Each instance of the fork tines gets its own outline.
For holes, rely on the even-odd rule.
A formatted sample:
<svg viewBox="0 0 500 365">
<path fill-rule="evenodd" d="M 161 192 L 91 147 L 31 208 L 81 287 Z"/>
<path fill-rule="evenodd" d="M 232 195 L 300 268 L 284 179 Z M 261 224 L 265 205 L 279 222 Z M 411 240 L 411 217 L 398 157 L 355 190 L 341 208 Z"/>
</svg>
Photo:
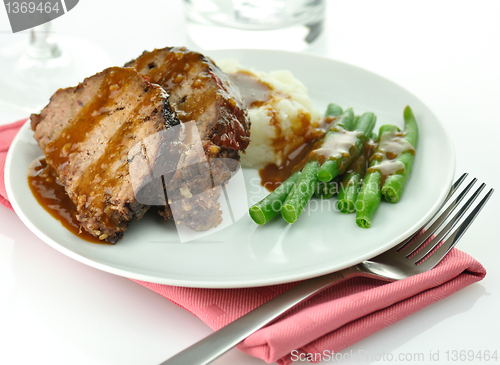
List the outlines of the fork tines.
<svg viewBox="0 0 500 365">
<path fill-rule="evenodd" d="M 483 183 L 476 189 L 465 203 L 461 205 L 462 202 L 477 181 L 476 177 L 472 179 L 463 190 L 458 191 L 459 186 L 466 180 L 468 174 L 464 173 L 453 185 L 448 195 L 440 209 L 426 226 L 425 226 L 414 236 L 405 241 L 397 247 L 398 251 L 404 251 L 406 258 L 411 258 L 417 265 L 435 266 L 458 241 L 468 228 L 484 206 L 492 194 L 495 189 L 490 189 L 472 211 L 468 214 L 466 218 L 462 219 L 466 212 L 472 208 L 473 204 L 486 186 L 487 185 Z M 451 217 L 452 213 L 459 207 L 461 208 Z M 447 206 L 447 203 L 452 197 L 454 198 Z M 455 228 L 459 222 L 461 222 L 459 226 Z"/>
</svg>

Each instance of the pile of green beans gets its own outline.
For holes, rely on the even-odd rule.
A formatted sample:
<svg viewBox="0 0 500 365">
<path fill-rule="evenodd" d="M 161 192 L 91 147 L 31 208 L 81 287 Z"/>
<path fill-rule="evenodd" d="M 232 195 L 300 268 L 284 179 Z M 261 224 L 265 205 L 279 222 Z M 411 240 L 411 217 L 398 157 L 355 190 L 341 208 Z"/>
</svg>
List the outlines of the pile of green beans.
<svg viewBox="0 0 500 365">
<path fill-rule="evenodd" d="M 415 155 L 415 151 L 418 141 L 418 126 L 411 108 L 408 105 L 404 110 L 404 138 L 401 143 L 408 143 L 413 148 L 404 151 L 393 159 L 391 163 L 399 163 L 403 169 L 387 176 L 383 182 L 381 170 L 377 168 L 381 163 L 376 159 L 372 158 L 370 162 L 370 167 L 367 171 L 360 191 L 356 203 L 356 222 L 359 227 L 368 228 L 371 226 L 373 218 L 380 205 L 382 195 L 389 203 L 397 203 L 400 199 L 413 166 Z M 380 151 L 380 142 L 386 136 L 395 132 L 399 132 L 399 128 L 393 125 L 384 125 L 380 128 L 379 135 L 379 144 L 375 151 L 375 155 Z"/>
<path fill-rule="evenodd" d="M 344 110 L 336 104 L 329 104 L 324 117 L 335 117 L 323 138 L 312 152 L 308 155 L 301 171 L 296 171 L 274 191 L 249 209 L 250 216 L 259 225 L 265 224 L 280 214 L 289 223 L 295 223 L 314 194 L 323 199 L 328 199 L 337 193 L 337 207 L 341 213 L 356 213 L 356 222 L 360 227 L 367 228 L 371 226 L 372 219 L 380 204 L 382 195 L 391 203 L 398 202 L 404 189 L 413 165 L 415 148 L 418 140 L 418 128 L 412 111 L 408 105 L 404 111 L 405 128 L 402 134 L 394 125 L 384 125 L 380 128 L 378 137 L 372 133 L 377 118 L 371 111 L 357 117 L 351 108 Z M 412 147 L 404 150 L 389 163 L 397 163 L 403 168 L 388 176 L 382 176 L 380 159 L 374 158 L 382 153 L 380 142 L 397 132 L 400 140 Z M 348 151 L 335 151 L 323 161 L 313 153 L 336 138 L 336 134 L 345 133 L 349 131 L 354 133 L 352 146 L 348 146 Z"/>
</svg>

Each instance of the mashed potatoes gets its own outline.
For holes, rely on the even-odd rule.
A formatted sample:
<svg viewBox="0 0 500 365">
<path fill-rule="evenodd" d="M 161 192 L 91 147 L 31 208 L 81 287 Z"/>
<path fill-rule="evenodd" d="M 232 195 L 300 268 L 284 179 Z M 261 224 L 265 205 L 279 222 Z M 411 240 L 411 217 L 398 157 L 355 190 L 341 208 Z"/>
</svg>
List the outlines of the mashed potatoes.
<svg viewBox="0 0 500 365">
<path fill-rule="evenodd" d="M 317 130 L 320 114 L 314 109 L 308 96 L 306 87 L 288 71 L 277 71 L 266 73 L 246 68 L 234 60 L 225 60 L 217 63 L 219 67 L 229 75 L 240 89 L 243 97 L 247 104 L 251 125 L 251 141 L 246 151 L 241 157 L 242 166 L 252 168 L 260 169 L 271 163 L 281 166 L 286 164 L 287 156 L 317 135 Z"/>
</svg>

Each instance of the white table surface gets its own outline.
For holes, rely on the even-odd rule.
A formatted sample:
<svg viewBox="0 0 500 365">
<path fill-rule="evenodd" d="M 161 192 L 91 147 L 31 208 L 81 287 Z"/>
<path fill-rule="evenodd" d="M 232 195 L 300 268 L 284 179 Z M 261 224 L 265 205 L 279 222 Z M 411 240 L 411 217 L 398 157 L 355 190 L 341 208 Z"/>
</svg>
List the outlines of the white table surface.
<svg viewBox="0 0 500 365">
<path fill-rule="evenodd" d="M 106 273 L 77 262 L 52 249 L 28 230 L 12 211 L 0 206 L 0 364 L 94 364 L 98 365 L 157 364 L 212 332 L 208 327 L 194 316 L 151 291 L 125 278 Z M 500 177 L 495 159 L 500 133 L 500 1 L 476 1 L 427 1 L 328 1 L 326 28 L 323 41 L 313 52 L 362 67 L 384 76 L 405 87 L 426 103 L 444 124 L 454 142 L 457 155 L 457 175 L 465 171 L 496 188 Z M 497 192 L 459 244 L 459 248 L 479 260 L 489 271 L 485 279 L 363 340 L 342 352 L 362 352 L 373 355 L 355 363 L 394 363 L 398 358 L 400 363 L 428 363 L 430 354 L 439 351 L 439 363 L 478 364 L 478 360 L 452 361 L 451 350 L 500 351 L 500 264 L 500 246 L 494 233 L 500 217 L 497 211 L 498 197 Z M 146 50 L 175 45 L 190 45 L 186 35 L 181 1 L 113 2 L 83 0 L 69 13 L 53 22 L 56 33 L 85 39 L 106 48 L 115 64 L 121 64 Z M 265 363 L 233 349 L 214 363 L 221 365 L 235 364 L 256 365 Z M 5 10 L 0 9 L 0 48 L 15 40 L 27 40 L 27 32 L 11 35 Z M 0 124 L 5 124 L 27 115 L 3 108 L 0 112 Z M 409 360 L 418 358 L 419 354 L 425 355 L 426 361 Z M 451 351 L 447 362 L 446 351 Z"/>
</svg>

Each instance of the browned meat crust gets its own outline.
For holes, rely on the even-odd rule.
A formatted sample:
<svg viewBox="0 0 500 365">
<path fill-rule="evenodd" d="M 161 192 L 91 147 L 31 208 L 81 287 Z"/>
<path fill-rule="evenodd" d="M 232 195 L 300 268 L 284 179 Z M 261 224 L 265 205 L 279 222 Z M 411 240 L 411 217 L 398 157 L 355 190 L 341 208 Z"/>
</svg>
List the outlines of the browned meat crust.
<svg viewBox="0 0 500 365">
<path fill-rule="evenodd" d="M 245 150 L 250 141 L 250 124 L 245 105 L 236 86 L 229 79 L 210 59 L 199 53 L 180 48 L 170 48 L 156 49 L 151 52 L 144 52 L 140 57 L 127 63 L 124 67 L 132 67 L 144 75 L 150 78 L 151 82 L 162 86 L 170 95 L 169 101 L 181 122 L 195 121 L 206 152 L 232 158 L 239 159 L 237 152 Z M 218 146 L 222 151 L 216 153 Z"/>
<path fill-rule="evenodd" d="M 154 166 L 160 153 L 162 142 L 157 138 L 147 138 L 166 128 L 179 123 L 169 106 L 167 93 L 160 87 L 152 84 L 143 76 L 131 68 L 111 67 L 98 74 L 88 78 L 78 86 L 59 90 L 52 96 L 49 104 L 38 114 L 31 115 L 31 124 L 35 137 L 47 160 L 78 210 L 77 218 L 84 229 L 103 240 L 114 242 L 122 235 L 131 220 L 141 218 L 148 208 L 147 204 L 137 201 L 131 178 L 131 173 L 139 183 L 150 175 L 148 169 L 129 171 L 129 161 L 136 159 L 147 160 L 134 166 Z"/>
<path fill-rule="evenodd" d="M 218 225 L 222 219 L 217 200 L 220 193 L 220 185 L 230 178 L 231 172 L 226 163 L 212 163 L 214 159 L 225 158 L 239 160 L 239 152 L 245 150 L 250 140 L 250 124 L 245 105 L 238 90 L 225 74 L 208 58 L 196 52 L 190 51 L 185 48 L 164 48 L 144 53 L 138 58 L 127 63 L 124 67 L 132 67 L 166 90 L 170 94 L 169 102 L 182 123 L 195 122 L 200 139 L 195 144 L 184 143 L 190 147 L 181 157 L 175 178 L 167 181 L 167 194 L 170 205 L 161 214 L 168 218 L 174 217 L 177 223 L 182 223 L 196 230 L 205 230 Z M 211 162 L 210 171 L 202 161 Z"/>
</svg>

